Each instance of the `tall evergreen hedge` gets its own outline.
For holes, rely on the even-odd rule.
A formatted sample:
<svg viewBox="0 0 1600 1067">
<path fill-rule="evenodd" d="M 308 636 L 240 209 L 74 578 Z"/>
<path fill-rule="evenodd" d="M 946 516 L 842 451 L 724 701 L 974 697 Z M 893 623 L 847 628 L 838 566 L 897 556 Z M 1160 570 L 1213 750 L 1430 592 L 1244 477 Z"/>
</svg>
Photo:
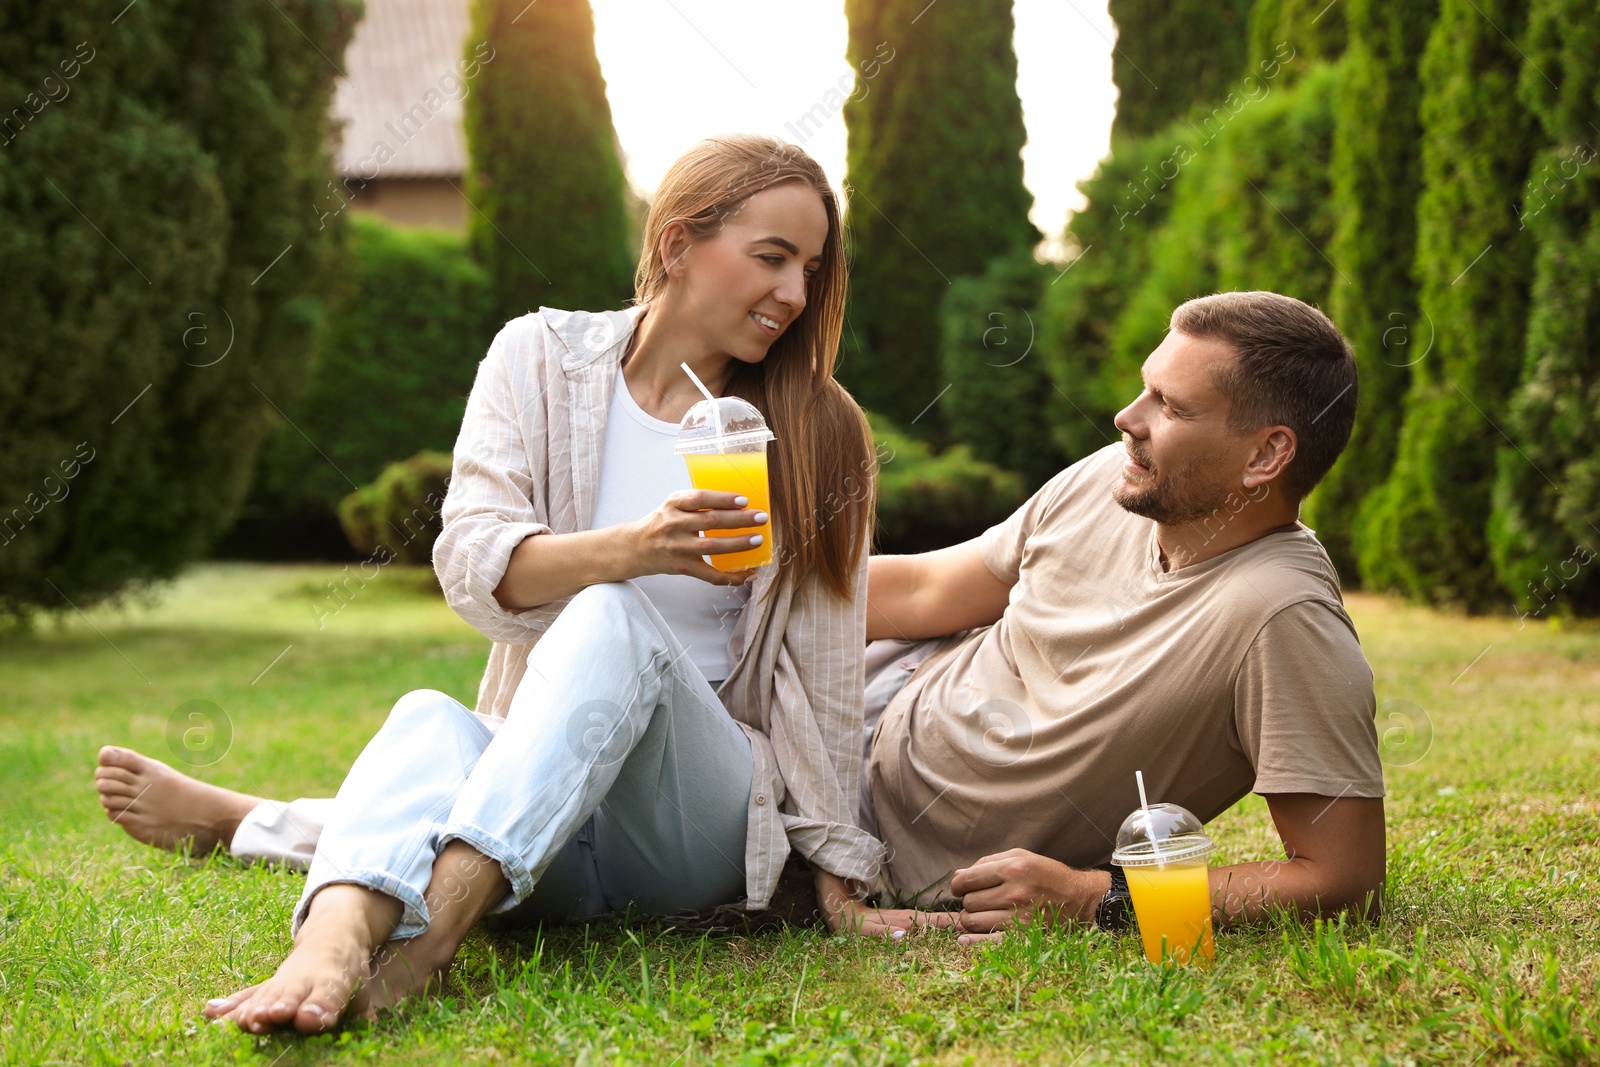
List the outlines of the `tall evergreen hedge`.
<svg viewBox="0 0 1600 1067">
<path fill-rule="evenodd" d="M 1078 458 L 1117 438 L 1112 417 L 1138 390 L 1140 362 L 1161 336 L 1174 303 L 1217 288 L 1218 233 L 1228 235 L 1228 226 L 1213 227 L 1208 202 L 1217 195 L 1241 203 L 1225 186 L 1238 123 L 1284 90 L 1289 69 L 1304 62 L 1291 47 L 1246 65 L 1252 4 L 1152 4 L 1114 0 L 1110 9 L 1119 26 L 1114 73 L 1120 91 L 1112 151 L 1091 178 L 1078 184 L 1089 204 L 1070 221 L 1066 237 L 1079 254 L 1069 270 L 1049 282 L 1039 308 L 1039 354 L 1055 385 L 1048 399 L 1055 407 L 1055 440 L 1067 459 Z M 1179 200 L 1189 203 L 1187 220 L 1168 226 Z M 1133 67 L 1137 66 L 1163 89 L 1158 94 Z M 1215 36 L 1215 48 L 1195 47 Z"/>
<path fill-rule="evenodd" d="M 1343 54 L 1347 43 L 1346 4 L 1341 0 L 1256 0 L 1250 16 L 1248 59 L 1252 66 L 1277 53 L 1286 44 L 1295 54 L 1299 63 L 1287 72 L 1287 81 L 1291 84 L 1319 62 L 1335 60 Z M 1394 7 L 1408 5 L 1412 0 L 1396 0 Z"/>
<path fill-rule="evenodd" d="M 1525 5 L 1511 0 L 1443 0 L 1422 61 L 1422 192 L 1418 202 L 1416 275 L 1420 284 L 1419 308 L 1436 333 L 1435 349 L 1417 364 L 1393 467 L 1385 484 L 1363 506 L 1356 548 L 1363 581 L 1373 587 L 1400 589 L 1417 598 L 1479 610 L 1506 604 L 1492 566 L 1486 539 L 1499 426 L 1505 425 L 1506 404 L 1521 369 L 1532 243 L 1519 225 L 1517 210 L 1535 144 L 1535 125 L 1516 93 L 1522 57 L 1514 41 L 1524 32 Z"/>
<path fill-rule="evenodd" d="M 1037 323 L 1034 313 L 1043 290 L 1057 271 L 1038 262 L 1026 247 L 996 259 L 983 275 L 960 278 L 952 284 L 941 306 L 941 379 L 951 384 L 940 402 L 952 439 L 968 445 L 975 457 L 1021 475 L 1030 493 L 1064 467 L 1064 458 L 1054 441 L 1055 395 L 1037 349 Z"/>
<path fill-rule="evenodd" d="M 1548 146 L 1535 158 L 1522 199 L 1521 217 L 1537 244 L 1522 377 L 1503 423 L 1511 443 L 1500 442 L 1490 538 L 1497 572 L 1519 610 L 1533 617 L 1600 611 L 1600 155 L 1600 67 L 1600 10 L 1584 0 L 1534 0 L 1520 78 L 1521 97 L 1538 118 Z"/>
<path fill-rule="evenodd" d="M 309 382 L 300 401 L 286 408 L 283 428 L 262 451 L 255 481 L 239 522 L 219 550 L 224 554 L 257 558 L 339 557 L 348 550 L 336 516 L 340 500 L 373 480 L 388 466 L 422 450 L 449 451 L 457 435 L 475 372 L 498 326 L 486 272 L 470 256 L 464 236 L 444 231 L 396 227 L 364 214 L 350 218 L 347 267 L 330 301 L 327 327 L 311 361 Z"/>
<path fill-rule="evenodd" d="M 1149 135 L 1188 115 L 1196 106 L 1221 101 L 1241 80 L 1245 73 L 1251 13 L 1255 0 L 1110 0 L 1109 12 L 1117 28 L 1116 46 L 1112 54 L 1112 76 L 1118 92 L 1112 142 Z"/>
<path fill-rule="evenodd" d="M 1077 186 L 1089 203 L 1069 221 L 1066 235 L 1077 256 L 1066 270 L 1048 281 L 1035 315 L 1038 328 L 1036 354 L 1054 385 L 1044 397 L 1055 413 L 1051 420 L 1054 443 L 1066 461 L 1075 461 L 1118 438 L 1111 419 L 1125 402 L 1125 379 L 1111 366 L 1110 335 L 1119 313 L 1149 267 L 1149 234 L 1160 227 L 1173 201 L 1170 184 L 1160 177 L 1163 161 L 1184 158 L 1193 150 L 1160 134 L 1148 138 L 1123 140 L 1112 155 L 1101 161 L 1097 173 Z"/>
<path fill-rule="evenodd" d="M 1040 236 L 1027 217 L 1033 200 L 1023 184 L 1020 151 L 1026 137 L 1016 87 L 1017 68 L 1011 0 L 946 0 L 930 7 L 925 0 L 847 0 L 849 62 L 877 76 L 864 80 L 843 108 L 848 127 L 849 223 L 853 239 L 851 306 L 841 378 L 866 407 L 892 418 L 911 432 L 935 440 L 942 436 L 940 411 L 931 406 L 946 383 L 939 379 L 939 306 L 951 281 L 963 275 L 981 273 L 994 258 L 1013 249 L 1032 246 Z"/>
<path fill-rule="evenodd" d="M 465 126 L 471 160 L 467 194 L 475 208 L 469 218 L 473 250 L 490 275 L 496 312 L 505 320 L 545 306 L 573 309 L 616 308 L 632 294 L 633 260 L 625 182 L 604 82 L 594 48 L 594 23 L 588 0 L 473 0 L 469 51 L 485 41 L 491 50 L 472 93 L 465 100 Z"/>
<path fill-rule="evenodd" d="M 315 335 L 331 244 L 314 211 L 330 176 L 328 111 L 335 70 L 361 8 L 350 0 L 281 0 L 276 4 L 217 4 L 165 0 L 117 9 L 78 0 L 7 7 L 0 14 L 0 104 L 17 107 L 0 118 L 0 346 L 0 426 L 0 613 L 81 606 L 143 580 L 168 576 L 204 550 L 232 520 L 275 405 L 289 402 Z"/>
<path fill-rule="evenodd" d="M 1430 350 L 1434 331 L 1418 314 L 1413 266 L 1416 249 L 1416 201 L 1421 188 L 1418 55 L 1423 51 L 1438 7 L 1432 0 L 1391 3 L 1380 0 L 1345 0 L 1349 38 L 1336 105 L 1332 166 L 1335 229 L 1326 250 L 1340 271 L 1328 297 L 1328 313 L 1353 345 L 1360 381 L 1358 413 L 1349 446 L 1307 503 L 1306 516 L 1346 581 L 1357 578 L 1354 540 L 1357 514 L 1364 498 L 1384 481 L 1393 460 L 1412 363 Z"/>
<path fill-rule="evenodd" d="M 1217 290 L 1268 289 L 1320 305 L 1335 274 L 1323 252 L 1335 222 L 1329 171 L 1334 125 L 1332 102 L 1342 72 L 1336 65 L 1320 64 L 1291 88 L 1276 87 L 1239 113 L 1214 143 L 1199 150 L 1175 189 L 1171 214 L 1151 239 L 1150 270 L 1128 300 L 1111 334 L 1112 357 L 1119 366 L 1136 369 L 1165 336 L 1171 312 L 1182 301 Z"/>
<path fill-rule="evenodd" d="M 1236 114 L 1208 144 L 1188 122 L 1180 122 L 1149 138 L 1124 143 L 1085 189 L 1091 209 L 1074 218 L 1069 231 L 1086 249 L 1070 271 L 1049 285 L 1040 309 L 1042 357 L 1063 400 L 1058 406 L 1058 440 L 1071 459 L 1117 439 L 1112 417 L 1140 391 L 1140 365 L 1165 336 L 1172 309 L 1187 299 L 1221 289 L 1271 289 L 1320 304 L 1334 274 L 1321 252 L 1335 223 L 1328 176 L 1334 124 L 1332 102 L 1340 68 L 1323 63 L 1292 89 L 1270 88 Z"/>
</svg>

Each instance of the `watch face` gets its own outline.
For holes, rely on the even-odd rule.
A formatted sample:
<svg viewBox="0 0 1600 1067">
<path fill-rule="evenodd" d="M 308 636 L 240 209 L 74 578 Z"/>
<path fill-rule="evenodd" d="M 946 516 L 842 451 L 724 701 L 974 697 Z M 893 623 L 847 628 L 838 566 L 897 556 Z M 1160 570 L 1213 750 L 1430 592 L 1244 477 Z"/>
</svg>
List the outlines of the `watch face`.
<svg viewBox="0 0 1600 1067">
<path fill-rule="evenodd" d="M 1128 897 L 1112 892 L 1103 899 L 1096 913 L 1096 925 L 1102 929 L 1115 932 L 1126 930 L 1130 926 L 1131 911 L 1130 906 L 1131 902 Z"/>
</svg>

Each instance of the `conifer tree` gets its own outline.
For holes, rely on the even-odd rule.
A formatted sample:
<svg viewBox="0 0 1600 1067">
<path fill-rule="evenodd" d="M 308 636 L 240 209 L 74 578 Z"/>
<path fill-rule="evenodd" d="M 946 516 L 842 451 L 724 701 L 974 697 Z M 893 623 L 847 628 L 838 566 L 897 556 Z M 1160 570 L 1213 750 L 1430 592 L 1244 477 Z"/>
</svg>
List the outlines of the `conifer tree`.
<svg viewBox="0 0 1600 1067">
<path fill-rule="evenodd" d="M 316 213 L 332 174 L 328 115 L 337 65 L 360 13 L 348 0 L 282 0 L 276 5 L 171 2 L 130 6 L 119 13 L 85 0 L 61 0 L 47 5 L 7 5 L 0 35 L 0 100 L 19 103 L 0 126 L 0 426 L 0 615 L 81 607 L 138 583 L 171 576 L 207 549 L 235 517 L 261 442 L 295 393 L 316 334 L 336 243 Z"/>
<path fill-rule="evenodd" d="M 481 70 L 465 103 L 465 126 L 472 165 L 467 194 L 475 208 L 469 222 L 473 251 L 489 273 L 499 314 L 506 319 L 546 306 L 568 309 L 615 308 L 631 294 L 630 222 L 616 137 L 595 48 L 593 16 L 587 0 L 474 0 L 466 61 L 481 63 Z"/>
<path fill-rule="evenodd" d="M 1252 0 L 1110 0 L 1109 12 L 1118 30 L 1112 57 L 1112 76 L 1119 93 L 1112 142 L 1149 135 L 1188 115 L 1195 107 L 1223 99 L 1245 72 Z"/>
<path fill-rule="evenodd" d="M 1040 238 L 1028 217 L 1032 198 L 1023 184 L 1020 151 L 1026 137 L 1017 93 L 1012 0 L 847 0 L 850 61 L 858 70 L 857 87 L 844 108 L 849 138 L 849 224 L 853 237 L 851 303 L 841 377 L 864 406 L 933 441 L 942 437 L 936 400 L 946 383 L 939 375 L 939 307 L 952 280 L 983 272 L 992 259 Z"/>
<path fill-rule="evenodd" d="M 1341 458 L 1307 503 L 1307 518 L 1347 582 L 1357 579 L 1353 527 L 1361 503 L 1387 477 L 1398 439 L 1411 365 L 1433 345 L 1433 329 L 1417 314 L 1417 293 L 1412 271 L 1416 245 L 1416 201 L 1421 189 L 1418 57 L 1438 10 L 1434 0 L 1390 4 L 1381 0 L 1348 0 L 1345 13 L 1349 36 L 1337 98 L 1332 171 L 1337 223 L 1327 253 L 1339 270 L 1328 298 L 1329 315 L 1352 343 L 1359 371 L 1359 407 L 1352 437 Z"/>
<path fill-rule="evenodd" d="M 1346 12 L 1344 3 L 1331 3 L 1326 0 L 1256 0 L 1250 15 L 1248 59 L 1251 67 L 1287 46 L 1296 57 L 1296 62 L 1287 72 L 1290 84 L 1310 70 L 1317 61 L 1334 61 L 1344 52 L 1346 45 Z M 1408 6 L 1410 0 L 1393 6 Z"/>
<path fill-rule="evenodd" d="M 1421 64 L 1422 190 L 1417 209 L 1417 274 L 1420 312 L 1436 333 L 1434 349 L 1416 364 L 1395 460 L 1387 481 L 1363 506 L 1357 543 L 1362 581 L 1375 588 L 1398 588 L 1417 598 L 1480 610 L 1504 605 L 1505 597 L 1491 565 L 1486 537 L 1497 442 L 1523 353 L 1531 244 L 1516 214 L 1535 144 L 1534 123 L 1516 93 L 1523 58 L 1514 42 L 1524 31 L 1525 5 L 1513 0 L 1443 0 Z"/>
<path fill-rule="evenodd" d="M 1586 0 L 1534 0 L 1521 75 L 1521 96 L 1540 121 L 1548 146 L 1535 159 L 1522 200 L 1521 218 L 1536 242 L 1525 364 L 1504 425 L 1510 440 L 1499 447 L 1491 546 L 1499 575 L 1521 613 L 1536 617 L 1600 611 L 1600 157 L 1600 70 L 1593 61 L 1600 52 L 1600 10 Z"/>
</svg>

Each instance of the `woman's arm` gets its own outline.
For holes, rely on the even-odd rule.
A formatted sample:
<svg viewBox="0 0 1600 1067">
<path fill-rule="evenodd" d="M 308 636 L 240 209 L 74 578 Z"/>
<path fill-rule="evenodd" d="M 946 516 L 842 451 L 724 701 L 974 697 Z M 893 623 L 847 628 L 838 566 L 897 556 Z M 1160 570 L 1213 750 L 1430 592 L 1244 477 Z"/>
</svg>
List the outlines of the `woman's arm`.
<svg viewBox="0 0 1600 1067">
<path fill-rule="evenodd" d="M 658 509 L 637 522 L 566 534 L 546 533 L 525 537 L 512 551 L 503 576 L 493 592 L 494 599 L 505 611 L 522 611 L 570 596 L 593 584 L 626 580 L 648 574 L 687 574 L 716 585 L 743 585 L 755 571 L 722 572 L 702 561 L 701 555 L 747 550 L 760 542 L 759 535 L 745 537 L 701 538 L 702 530 L 752 528 L 767 521 L 763 513 L 741 507 L 748 498 L 729 492 L 690 490 L 672 493 Z"/>
<path fill-rule="evenodd" d="M 675 494 L 643 521 L 595 531 L 554 533 L 546 506 L 549 453 L 542 325 L 529 315 L 502 328 L 478 371 L 455 448 L 451 482 L 443 507 L 443 529 L 434 547 L 434 566 L 448 603 L 457 614 L 494 641 L 528 641 L 551 625 L 568 597 L 592 584 L 654 573 L 685 573 L 719 584 L 739 584 L 750 572 L 724 574 L 700 561 L 700 555 L 749 549 L 749 537 L 701 539 L 699 530 L 761 526 L 752 510 L 734 510 L 734 494 L 694 492 Z"/>
</svg>

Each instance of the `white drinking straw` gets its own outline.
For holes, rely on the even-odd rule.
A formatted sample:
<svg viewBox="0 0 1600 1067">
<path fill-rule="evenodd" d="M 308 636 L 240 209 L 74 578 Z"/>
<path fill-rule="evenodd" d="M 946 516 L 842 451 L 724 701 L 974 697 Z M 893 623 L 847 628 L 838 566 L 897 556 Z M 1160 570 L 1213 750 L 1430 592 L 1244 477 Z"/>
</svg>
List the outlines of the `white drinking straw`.
<svg viewBox="0 0 1600 1067">
<path fill-rule="evenodd" d="M 719 406 L 714 396 L 693 371 L 686 362 L 679 364 L 711 405 L 716 428 L 718 452 L 722 454 L 725 450 L 723 446 L 723 429 Z"/>
<path fill-rule="evenodd" d="M 1141 808 L 1145 816 L 1145 822 L 1155 856 L 1159 858 L 1161 854 L 1155 837 L 1150 815 L 1146 791 L 1141 770 L 1136 770 L 1136 781 L 1140 798 Z"/>
</svg>

